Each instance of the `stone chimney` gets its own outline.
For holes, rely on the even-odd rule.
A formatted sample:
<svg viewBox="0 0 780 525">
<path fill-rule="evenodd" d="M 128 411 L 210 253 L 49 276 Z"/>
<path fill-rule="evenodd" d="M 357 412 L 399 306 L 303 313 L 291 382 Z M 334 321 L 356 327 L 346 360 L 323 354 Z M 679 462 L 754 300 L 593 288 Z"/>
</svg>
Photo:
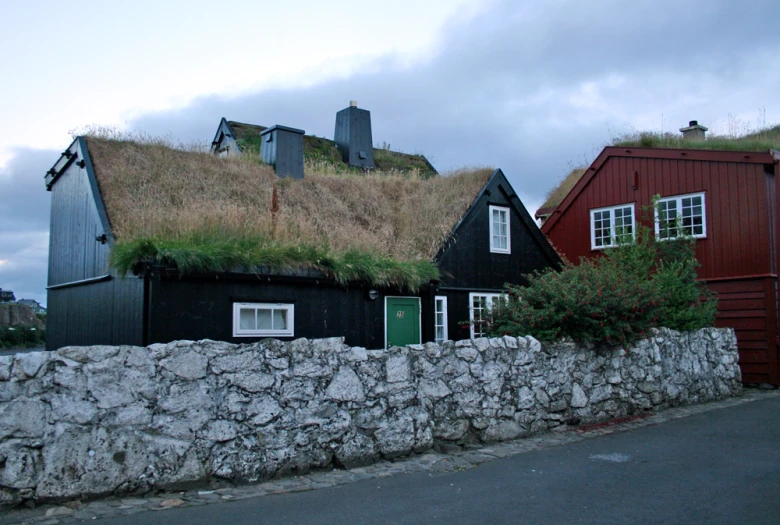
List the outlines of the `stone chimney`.
<svg viewBox="0 0 780 525">
<path fill-rule="evenodd" d="M 705 140 L 705 132 L 709 129 L 701 125 L 700 126 L 696 120 L 689 121 L 689 126 L 687 127 L 680 128 L 681 133 L 682 132 L 684 140 L 699 141 Z"/>
<path fill-rule="evenodd" d="M 357 107 L 357 102 L 353 100 L 348 107 L 337 113 L 334 137 L 337 147 L 342 156 L 342 160 L 350 166 L 372 169 L 375 167 L 373 149 L 373 143 L 371 127 L 370 112 Z"/>
<path fill-rule="evenodd" d="M 274 167 L 276 174 L 280 177 L 290 177 L 294 179 L 304 179 L 304 165 L 303 142 L 304 130 L 297 129 L 279 125 L 276 125 L 261 131 L 261 155 L 263 162 Z"/>
</svg>

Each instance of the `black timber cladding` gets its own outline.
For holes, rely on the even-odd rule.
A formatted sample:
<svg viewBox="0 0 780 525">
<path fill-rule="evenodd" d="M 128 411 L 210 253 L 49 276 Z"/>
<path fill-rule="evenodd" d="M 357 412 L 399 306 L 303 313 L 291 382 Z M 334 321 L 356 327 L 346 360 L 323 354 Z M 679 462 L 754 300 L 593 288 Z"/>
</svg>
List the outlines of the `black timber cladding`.
<svg viewBox="0 0 780 525">
<path fill-rule="evenodd" d="M 551 267 L 560 268 L 561 260 L 530 216 L 501 170 L 496 170 L 459 223 L 453 229 L 450 240 L 441 248 L 435 259 L 440 270 L 441 278 L 434 294 L 448 297 L 448 330 L 450 339 L 469 338 L 469 327 L 463 323 L 469 319 L 469 292 L 502 293 L 506 283 L 526 285 L 523 275 Z M 509 208 L 510 254 L 490 252 L 490 218 L 489 209 L 490 205 Z"/>
<path fill-rule="evenodd" d="M 294 179 L 302 179 L 304 175 L 304 159 L 303 142 L 304 130 L 297 129 L 279 125 L 275 125 L 261 132 L 261 156 L 264 163 L 273 166 L 277 175 L 281 177 L 290 177 Z"/>
<path fill-rule="evenodd" d="M 359 109 L 354 105 L 337 112 L 334 139 L 344 162 L 351 166 L 371 169 L 375 167 L 370 114 L 369 110 Z"/>
<path fill-rule="evenodd" d="M 85 139 L 79 136 L 46 174 L 46 185 L 52 196 L 50 227 L 47 305 L 47 349 L 52 350 L 65 345 L 114 344 L 142 344 L 143 289 L 138 279 L 116 279 L 108 269 L 110 251 L 114 241 Z"/>
<path fill-rule="evenodd" d="M 294 305 L 294 338 L 301 338 L 344 337 L 347 344 L 369 348 L 382 348 L 384 344 L 384 295 L 409 295 L 391 291 L 381 291 L 378 299 L 370 300 L 367 287 L 357 285 L 348 287 L 340 286 L 329 279 L 293 278 L 247 274 L 178 277 L 176 273 L 161 272 L 151 279 L 148 334 L 149 342 L 167 342 L 179 339 L 196 340 L 205 338 L 240 343 L 259 341 L 264 337 L 233 337 L 233 302 L 289 303 Z M 293 338 L 278 338 L 286 341 Z"/>
</svg>

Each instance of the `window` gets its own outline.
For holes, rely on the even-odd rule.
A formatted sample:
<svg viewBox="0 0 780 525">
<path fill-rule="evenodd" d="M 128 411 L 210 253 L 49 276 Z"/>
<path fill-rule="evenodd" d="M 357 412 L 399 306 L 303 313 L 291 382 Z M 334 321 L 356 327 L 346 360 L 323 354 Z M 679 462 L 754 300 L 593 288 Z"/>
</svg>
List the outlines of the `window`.
<svg viewBox="0 0 780 525">
<path fill-rule="evenodd" d="M 485 333 L 485 326 L 490 319 L 489 315 L 495 299 L 502 296 L 502 294 L 492 293 L 469 293 L 470 313 L 470 338 L 484 337 Z"/>
<path fill-rule="evenodd" d="M 435 342 L 439 343 L 448 339 L 447 318 L 447 296 L 435 296 Z"/>
<path fill-rule="evenodd" d="M 256 337 L 260 336 L 273 337 L 292 337 L 294 333 L 294 305 L 290 304 L 270 303 L 234 303 L 233 316 L 233 337 Z"/>
<path fill-rule="evenodd" d="M 623 205 L 606 208 L 595 209 L 590 211 L 591 219 L 591 241 L 592 249 L 601 249 L 615 246 L 634 240 L 634 203 L 627 205 Z"/>
<path fill-rule="evenodd" d="M 659 199 L 655 215 L 655 231 L 658 239 L 673 239 L 683 236 L 706 237 L 706 224 L 704 210 L 704 193 L 699 193 Z"/>
<path fill-rule="evenodd" d="M 504 253 L 509 254 L 511 249 L 510 242 L 509 219 L 509 208 L 493 206 L 489 206 L 490 222 L 490 251 L 494 253 Z"/>
</svg>

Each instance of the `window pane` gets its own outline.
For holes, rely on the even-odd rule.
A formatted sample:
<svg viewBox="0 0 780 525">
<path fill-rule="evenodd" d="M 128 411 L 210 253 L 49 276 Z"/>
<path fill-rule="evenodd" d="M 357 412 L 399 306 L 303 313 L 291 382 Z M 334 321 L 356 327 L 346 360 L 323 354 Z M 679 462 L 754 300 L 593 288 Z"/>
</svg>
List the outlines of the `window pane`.
<svg viewBox="0 0 780 525">
<path fill-rule="evenodd" d="M 256 330 L 255 319 L 255 309 L 251 309 L 241 308 L 240 311 L 239 328 L 242 330 Z"/>
<path fill-rule="evenodd" d="M 257 329 L 264 330 L 272 330 L 272 310 L 268 309 L 257 309 Z"/>
<path fill-rule="evenodd" d="M 444 338 L 444 330 L 443 326 L 437 326 L 436 328 L 435 339 L 438 341 L 442 341 Z"/>
<path fill-rule="evenodd" d="M 287 329 L 287 310 L 279 309 L 275 309 L 273 312 L 273 330 L 283 330 Z"/>
</svg>

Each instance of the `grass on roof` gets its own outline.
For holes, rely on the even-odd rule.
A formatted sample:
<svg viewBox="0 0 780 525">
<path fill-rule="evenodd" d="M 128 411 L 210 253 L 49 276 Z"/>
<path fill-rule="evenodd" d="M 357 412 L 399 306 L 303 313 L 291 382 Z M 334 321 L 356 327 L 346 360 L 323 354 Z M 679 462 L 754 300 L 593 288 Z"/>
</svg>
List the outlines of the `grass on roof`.
<svg viewBox="0 0 780 525">
<path fill-rule="evenodd" d="M 542 210 L 555 208 L 562 202 L 577 183 L 585 172 L 588 167 L 576 167 L 567 175 L 554 187 L 548 192 L 545 198 L 545 201 L 539 209 Z"/>
<path fill-rule="evenodd" d="M 268 267 L 278 270 L 314 267 L 342 282 L 367 281 L 378 286 L 391 285 L 415 290 L 439 275 L 433 258 L 494 170 L 488 168 L 470 169 L 428 179 L 406 172 L 372 172 L 368 174 L 335 174 L 326 170 L 306 172 L 304 180 L 279 179 L 271 168 L 246 157 L 217 157 L 204 152 L 169 148 L 163 142 L 148 143 L 87 137 L 87 141 L 101 192 L 117 242 L 111 263 L 121 272 L 130 271 L 134 265 L 149 258 L 174 265 L 183 273 Z M 278 209 L 274 214 L 272 202 L 274 184 L 278 192 Z"/>
<path fill-rule="evenodd" d="M 723 150 L 730 151 L 767 151 L 771 149 L 780 149 L 780 124 L 744 135 L 738 136 L 714 135 L 707 134 L 704 141 L 683 140 L 681 133 L 663 133 L 641 132 L 624 135 L 613 140 L 612 146 L 628 147 L 670 148 L 689 149 Z"/>
<path fill-rule="evenodd" d="M 429 178 L 435 176 L 436 172 L 422 154 L 408 154 L 390 150 L 388 145 L 382 148 L 373 148 L 376 170 L 380 172 L 415 172 L 423 178 Z M 304 135 L 303 140 L 305 163 L 312 166 L 329 165 L 331 171 L 341 173 L 364 173 L 361 168 L 348 166 L 343 160 L 334 140 L 327 139 L 311 135 Z M 235 135 L 235 139 L 242 153 L 252 155 L 259 159 L 262 142 L 260 134 L 266 127 L 231 121 L 229 123 Z"/>
</svg>

